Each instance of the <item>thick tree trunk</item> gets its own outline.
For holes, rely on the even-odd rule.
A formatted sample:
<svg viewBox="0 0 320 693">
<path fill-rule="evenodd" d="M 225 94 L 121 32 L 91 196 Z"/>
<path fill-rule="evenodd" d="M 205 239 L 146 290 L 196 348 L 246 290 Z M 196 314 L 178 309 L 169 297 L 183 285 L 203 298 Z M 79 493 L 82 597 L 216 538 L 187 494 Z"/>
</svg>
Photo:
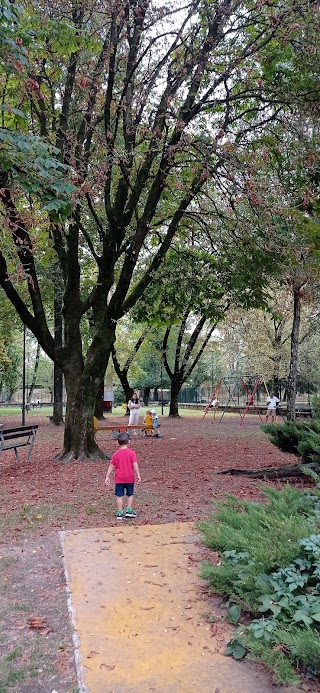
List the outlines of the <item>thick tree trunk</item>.
<svg viewBox="0 0 320 693">
<path fill-rule="evenodd" d="M 56 456 L 56 459 L 66 462 L 70 462 L 75 459 L 82 461 L 94 461 L 108 458 L 98 446 L 95 440 L 93 424 L 93 420 L 96 398 L 96 391 L 89 379 L 84 378 L 82 374 L 77 374 L 73 371 L 69 372 L 65 370 L 65 379 L 67 394 L 67 406 L 65 420 L 65 424 L 64 447 L 62 453 Z"/>
<path fill-rule="evenodd" d="M 320 464 L 314 463 L 305 464 L 301 463 L 302 464 L 291 464 L 278 467 L 266 467 L 262 469 L 238 469 L 232 468 L 217 472 L 217 474 L 227 474 L 252 478 L 263 479 L 271 479 L 295 477 L 303 477 L 306 479 L 311 477 L 304 473 L 304 469 L 310 469 L 319 474 L 320 470 Z"/>
<path fill-rule="evenodd" d="M 171 378 L 170 396 L 170 400 L 169 417 L 179 417 L 178 400 L 179 393 L 182 387 L 182 383 L 179 379 Z"/>
<path fill-rule="evenodd" d="M 108 334 L 105 326 L 102 336 L 96 335 L 88 351 L 85 367 L 82 360 L 81 340 L 78 344 L 75 335 L 74 348 L 65 365 L 64 374 L 67 393 L 67 406 L 65 420 L 64 445 L 63 452 L 55 457 L 61 461 L 70 462 L 75 459 L 82 461 L 92 461 L 110 459 L 110 455 L 106 454 L 100 449 L 95 440 L 93 422 L 97 393 L 107 367 L 112 345 L 115 338 L 115 327 L 111 326 Z"/>
<path fill-rule="evenodd" d="M 301 287 L 299 286 L 293 288 L 294 311 L 293 319 L 293 323 L 291 335 L 291 349 L 289 373 L 287 391 L 288 397 L 287 401 L 288 403 L 287 416 L 288 420 L 293 421 L 295 420 L 295 407 L 297 384 L 298 361 L 299 341 L 300 320 L 301 310 L 301 298 L 300 293 Z"/>
</svg>

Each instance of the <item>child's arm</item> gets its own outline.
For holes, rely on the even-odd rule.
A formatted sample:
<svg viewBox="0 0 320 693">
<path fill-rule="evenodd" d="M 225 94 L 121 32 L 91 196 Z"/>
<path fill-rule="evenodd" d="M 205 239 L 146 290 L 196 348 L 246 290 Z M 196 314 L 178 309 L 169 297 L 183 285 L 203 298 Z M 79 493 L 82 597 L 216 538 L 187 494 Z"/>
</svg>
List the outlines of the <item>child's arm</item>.
<svg viewBox="0 0 320 693">
<path fill-rule="evenodd" d="M 109 466 L 106 477 L 105 482 L 106 485 L 109 486 L 110 486 L 110 477 L 112 473 L 113 473 L 115 469 L 115 465 L 114 465 L 110 463 Z"/>
<path fill-rule="evenodd" d="M 141 482 L 141 478 L 138 463 L 136 462 L 133 463 L 133 468 L 137 478 L 139 484 Z"/>
</svg>

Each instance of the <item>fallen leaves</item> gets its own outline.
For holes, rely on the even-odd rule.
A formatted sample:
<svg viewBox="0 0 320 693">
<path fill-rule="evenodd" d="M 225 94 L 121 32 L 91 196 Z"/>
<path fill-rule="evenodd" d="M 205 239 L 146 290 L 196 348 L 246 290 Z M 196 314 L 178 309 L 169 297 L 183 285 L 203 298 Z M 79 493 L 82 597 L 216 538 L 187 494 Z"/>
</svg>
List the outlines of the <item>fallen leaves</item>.
<svg viewBox="0 0 320 693">
<path fill-rule="evenodd" d="M 252 467 L 253 459 L 256 466 L 270 465 L 270 455 L 274 464 L 282 464 L 289 460 L 289 456 L 273 447 L 265 438 L 259 427 L 260 419 L 253 417 L 246 419 L 243 428 L 239 427 L 239 417 L 225 419 L 219 424 L 208 417 L 204 420 L 192 416 L 179 419 L 163 419 L 165 436 L 151 449 L 148 441 L 138 435 L 132 442 L 145 474 L 144 482 L 137 494 L 138 524 L 171 522 L 175 519 L 190 520 L 202 520 L 211 514 L 213 499 L 220 498 L 227 492 L 252 500 L 261 500 L 261 494 L 254 481 L 238 477 L 217 476 L 216 472 L 228 466 Z M 103 483 L 105 476 L 105 463 L 96 463 L 94 475 L 90 467 L 74 460 L 66 466 L 52 460 L 53 452 L 61 447 L 63 430 L 59 430 L 37 411 L 40 426 L 33 452 L 33 464 L 29 465 L 26 459 L 18 466 L 10 450 L 2 459 L 1 474 L 3 498 L 8 499 L 7 507 L 3 507 L 3 512 L 13 516 L 11 531 L 16 532 L 40 533 L 43 528 L 47 531 L 53 528 L 73 529 L 81 527 L 108 526 L 117 524 L 113 498 L 107 498 Z M 109 439 L 101 441 L 112 453 L 116 448 L 116 441 Z M 17 511 L 24 506 L 27 496 L 30 511 L 22 515 Z M 84 509 L 94 503 L 96 510 L 94 514 L 87 514 Z M 14 417 L 7 421 L 12 425 L 20 423 L 20 417 Z M 202 461 L 194 468 L 194 458 Z M 191 503 L 184 503 L 189 494 Z M 125 544 L 125 539 L 118 537 L 119 542 Z"/>
<path fill-rule="evenodd" d="M 28 625 L 31 630 L 34 630 L 42 634 L 42 635 L 46 635 L 53 631 L 52 630 L 52 629 L 47 627 L 46 622 L 46 617 L 38 616 L 32 616 L 27 619 L 27 621 Z"/>
</svg>

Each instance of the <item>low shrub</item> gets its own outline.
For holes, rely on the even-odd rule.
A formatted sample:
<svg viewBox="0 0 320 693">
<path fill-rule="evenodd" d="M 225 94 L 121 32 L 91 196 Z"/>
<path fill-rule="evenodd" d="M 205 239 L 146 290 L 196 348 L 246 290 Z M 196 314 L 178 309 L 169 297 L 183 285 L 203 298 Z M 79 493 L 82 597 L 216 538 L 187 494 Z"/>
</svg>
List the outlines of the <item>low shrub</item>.
<svg viewBox="0 0 320 693">
<path fill-rule="evenodd" d="M 279 426 L 274 424 L 264 424 L 260 427 L 268 436 L 271 442 L 283 451 L 291 453 L 301 457 L 304 464 L 315 462 L 320 464 L 320 421 L 316 419 L 308 419 L 310 420 L 292 422 L 286 421 L 283 425 Z"/>
<path fill-rule="evenodd" d="M 226 652 L 238 659 L 247 654 L 251 657 L 261 659 L 272 669 L 277 683 L 293 684 L 296 680 L 295 667 L 307 673 L 318 674 L 320 670 L 320 487 L 318 483 L 314 489 L 302 491 L 288 487 L 280 491 L 264 487 L 267 504 L 244 502 L 230 496 L 218 504 L 218 510 L 211 521 L 200 524 L 206 545 L 220 552 L 220 565 L 214 565 L 207 561 L 203 565 L 202 574 L 212 589 L 228 598 L 229 613 L 228 620 L 233 623 L 241 620 L 241 611 L 252 619 L 249 625 L 240 625 L 229 642 Z"/>
</svg>

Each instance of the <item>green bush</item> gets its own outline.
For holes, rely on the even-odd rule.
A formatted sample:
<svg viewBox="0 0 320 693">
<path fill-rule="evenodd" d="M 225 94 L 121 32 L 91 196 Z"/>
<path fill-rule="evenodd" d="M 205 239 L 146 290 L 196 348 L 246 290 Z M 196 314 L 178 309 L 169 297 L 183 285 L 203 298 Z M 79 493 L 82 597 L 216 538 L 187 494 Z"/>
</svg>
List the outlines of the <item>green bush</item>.
<svg viewBox="0 0 320 693">
<path fill-rule="evenodd" d="M 238 659 L 247 654 L 251 657 L 261 659 L 272 669 L 277 682 L 290 684 L 296 681 L 295 667 L 310 673 L 318 673 L 320 668 L 320 488 L 318 484 L 315 489 L 302 491 L 288 487 L 280 491 L 264 487 L 267 504 L 244 502 L 230 496 L 218 504 L 218 510 L 211 521 L 200 524 L 206 545 L 220 552 L 220 565 L 214 565 L 207 561 L 203 564 L 202 575 L 209 583 L 212 590 L 227 597 L 229 606 L 228 620 L 233 623 L 241 619 L 241 608 L 253 619 L 249 625 L 240 625 L 229 642 L 226 653 Z M 237 604 L 236 610 L 231 604 Z"/>
<path fill-rule="evenodd" d="M 308 464 L 315 462 L 320 463 L 320 420 L 307 420 L 309 421 L 291 422 L 286 421 L 282 426 L 271 424 L 264 424 L 260 427 L 268 436 L 271 442 L 283 451 L 291 453 L 301 457 L 304 464 Z"/>
</svg>

